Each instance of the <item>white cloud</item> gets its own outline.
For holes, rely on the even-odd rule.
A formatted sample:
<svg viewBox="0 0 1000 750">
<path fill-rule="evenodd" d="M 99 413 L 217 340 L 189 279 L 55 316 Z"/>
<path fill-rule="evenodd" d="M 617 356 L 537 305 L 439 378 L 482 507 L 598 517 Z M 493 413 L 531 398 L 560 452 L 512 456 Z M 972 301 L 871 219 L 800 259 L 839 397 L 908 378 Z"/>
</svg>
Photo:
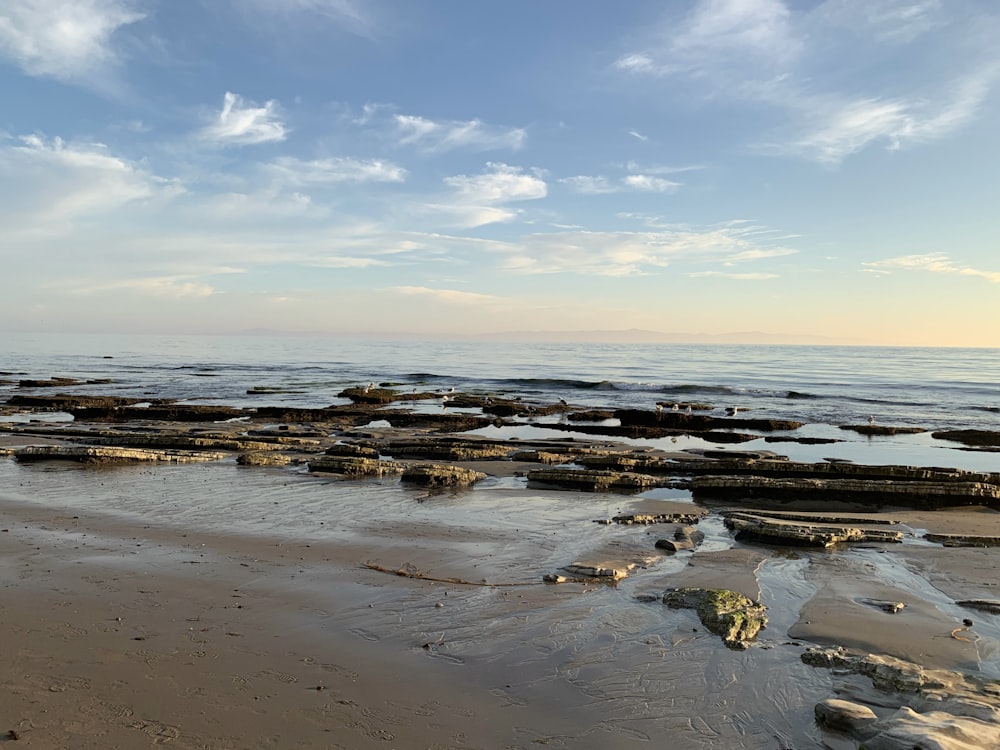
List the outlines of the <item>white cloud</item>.
<svg viewBox="0 0 1000 750">
<path fill-rule="evenodd" d="M 471 176 L 459 175 L 445 178 L 444 183 L 456 189 L 459 199 L 470 204 L 479 203 L 493 204 L 511 201 L 532 200 L 545 197 L 547 193 L 546 183 L 541 179 L 533 175 L 527 174 L 519 168 L 500 163 L 491 162 L 486 165 L 493 171 L 484 174 Z"/>
<path fill-rule="evenodd" d="M 385 290 L 408 296 L 418 296 L 430 298 L 436 301 L 451 304 L 467 306 L 474 305 L 493 305 L 509 303 L 507 299 L 497 296 L 447 289 L 436 289 L 419 286 L 398 286 L 389 288 Z"/>
<path fill-rule="evenodd" d="M 652 192 L 675 192 L 682 184 L 659 177 L 647 175 L 635 174 L 624 177 L 622 182 L 630 188 L 641 191 Z"/>
<path fill-rule="evenodd" d="M 434 121 L 419 116 L 395 114 L 393 118 L 398 142 L 403 145 L 417 145 L 428 151 L 437 152 L 461 148 L 480 150 L 504 149 L 519 150 L 524 144 L 528 135 L 524 129 L 503 129 L 489 126 L 477 119 L 466 121 Z"/>
<path fill-rule="evenodd" d="M 412 209 L 420 213 L 431 213 L 447 216 L 449 225 L 461 228 L 472 228 L 489 224 L 507 222 L 519 216 L 518 210 L 508 207 L 507 203 L 545 198 L 547 194 L 547 186 L 544 180 L 519 168 L 500 163 L 491 162 L 486 164 L 490 171 L 479 175 L 455 175 L 444 179 L 445 184 L 455 191 L 444 200 L 426 203 Z"/>
<path fill-rule="evenodd" d="M 659 177 L 643 174 L 630 174 L 616 181 L 603 176 L 576 176 L 560 179 L 559 183 L 567 185 L 579 193 L 592 195 L 625 192 L 676 192 L 682 184 Z"/>
<path fill-rule="evenodd" d="M 639 132 L 635 130 L 629 130 L 628 134 L 634 138 L 640 141 L 645 142 L 649 140 L 648 136 L 644 135 Z"/>
<path fill-rule="evenodd" d="M 955 265 L 945 253 L 932 253 L 901 256 L 862 264 L 869 272 L 882 273 L 889 273 L 896 270 L 909 271 L 921 271 L 935 273 L 953 274 L 971 276 L 983 278 L 993 283 L 1000 283 L 1000 271 L 988 271 Z"/>
<path fill-rule="evenodd" d="M 279 182 L 288 185 L 329 185 L 347 182 L 355 183 L 376 182 L 401 182 L 405 180 L 406 170 L 390 162 L 375 159 L 363 160 L 341 157 L 316 160 L 303 160 L 292 157 L 280 157 L 266 167 Z"/>
<path fill-rule="evenodd" d="M 620 187 L 607 178 L 602 176 L 587 176 L 580 175 L 560 179 L 559 182 L 568 186 L 580 193 L 593 195 L 600 194 L 609 194 L 619 191 Z"/>
<path fill-rule="evenodd" d="M 942 23 L 941 19 L 943 8 L 941 0 L 880 0 L 876 2 L 869 0 L 826 0 L 812 12 L 817 24 L 836 25 L 851 31 L 872 33 L 880 40 L 907 43 L 934 29 Z"/>
<path fill-rule="evenodd" d="M 729 265 L 761 258 L 793 254 L 798 251 L 791 248 L 765 245 L 767 232 L 763 229 L 728 225 L 713 228 L 695 229 L 679 229 L 645 232 L 606 232 L 572 231 L 524 236 L 506 250 L 502 266 L 511 272 L 536 274 L 568 272 L 591 275 L 624 276 L 645 273 L 680 262 L 716 262 Z"/>
<path fill-rule="evenodd" d="M 974 117 L 988 94 L 1000 68 L 990 65 L 980 69 L 965 79 L 951 84 L 951 95 L 936 101 L 920 98 L 842 100 L 834 97 L 805 97 L 789 104 L 799 110 L 805 132 L 782 141 L 761 145 L 761 150 L 767 153 L 795 154 L 827 164 L 838 164 L 847 157 L 877 143 L 882 143 L 893 151 L 911 144 L 937 140 L 953 133 Z"/>
<path fill-rule="evenodd" d="M 687 16 L 664 23 L 656 42 L 622 55 L 614 65 L 618 70 L 635 75 L 693 82 L 701 99 L 774 107 L 788 127 L 761 141 L 754 149 L 765 154 L 796 156 L 831 165 L 879 143 L 891 149 L 932 141 L 952 134 L 977 115 L 997 77 L 998 59 L 992 37 L 975 26 L 975 16 L 958 14 L 939 0 L 829 0 L 814 8 L 792 10 L 780 0 L 701 0 Z M 929 38 L 920 51 L 920 85 L 886 67 L 884 42 L 908 43 L 921 36 Z M 899 59 L 896 66 L 903 69 L 907 60 Z M 966 68 L 959 73 L 956 61 Z"/>
<path fill-rule="evenodd" d="M 263 143 L 284 141 L 286 137 L 286 129 L 284 123 L 278 118 L 277 105 L 273 100 L 266 102 L 263 107 L 255 107 L 253 103 L 245 104 L 242 96 L 226 91 L 222 109 L 213 122 L 201 130 L 202 139 L 222 145 L 251 145 Z"/>
<path fill-rule="evenodd" d="M 183 298 L 196 297 L 205 297 L 213 295 L 216 291 L 212 286 L 196 281 L 184 276 L 161 276 L 157 277 L 134 278 L 97 282 L 66 282 L 50 285 L 61 287 L 68 293 L 87 296 L 121 291 L 138 293 L 144 296 Z"/>
<path fill-rule="evenodd" d="M 737 280 L 766 280 L 778 278 L 778 274 L 756 272 L 744 273 L 734 273 L 718 271 L 705 271 L 701 272 L 693 272 L 686 275 L 693 278 L 712 277 L 719 277 Z"/>
<path fill-rule="evenodd" d="M 751 59 L 759 64 L 783 65 L 798 55 L 802 45 L 795 35 L 791 23 L 791 13 L 781 0 L 700 0 L 690 14 L 679 22 L 671 19 L 667 41 L 645 50 L 625 54 L 616 61 L 615 67 L 626 72 L 657 77 L 682 73 L 697 75 L 712 74 L 719 69 L 735 66 L 745 70 Z"/>
<path fill-rule="evenodd" d="M 238 0 L 241 4 L 250 6 L 256 10 L 274 15 L 278 14 L 287 17 L 297 14 L 307 14 L 329 19 L 346 29 L 360 36 L 371 36 L 374 23 L 370 17 L 360 10 L 359 4 L 350 0 Z"/>
<path fill-rule="evenodd" d="M 44 232 L 66 232 L 68 222 L 98 218 L 126 205 L 171 199 L 184 191 L 179 183 L 157 177 L 145 166 L 114 155 L 102 144 L 68 144 L 59 138 L 47 140 L 37 135 L 23 136 L 17 145 L 0 146 L 0 217 L 4 217 L 7 230 L 18 227 Z"/>
<path fill-rule="evenodd" d="M 13 61 L 29 75 L 50 77 L 69 82 L 78 82 L 101 88 L 107 85 L 106 78 L 121 61 L 113 45 L 113 37 L 118 30 L 144 18 L 144 14 L 136 10 L 137 3 L 132 0 L 4 0 L 0 13 L 0 55 Z"/>
</svg>

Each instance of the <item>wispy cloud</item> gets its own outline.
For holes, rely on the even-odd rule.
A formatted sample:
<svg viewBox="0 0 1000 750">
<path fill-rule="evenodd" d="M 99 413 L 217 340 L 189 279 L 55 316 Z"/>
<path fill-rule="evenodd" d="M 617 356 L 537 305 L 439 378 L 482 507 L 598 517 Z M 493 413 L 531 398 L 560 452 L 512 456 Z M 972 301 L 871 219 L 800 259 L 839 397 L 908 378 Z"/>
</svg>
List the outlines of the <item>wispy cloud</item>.
<svg viewBox="0 0 1000 750">
<path fill-rule="evenodd" d="M 811 9 L 792 9 L 781 0 L 701 0 L 686 17 L 668 19 L 655 41 L 620 56 L 613 67 L 631 75 L 692 82 L 703 99 L 760 104 L 778 109 L 788 126 L 752 146 L 759 153 L 797 156 L 832 166 L 878 143 L 893 150 L 950 136 L 977 115 L 996 80 L 999 60 L 991 34 L 977 33 L 974 16 L 958 15 L 939 0 L 829 0 Z M 920 60 L 938 60 L 941 64 L 924 66 L 921 83 L 894 74 L 885 64 L 884 46 L 888 40 L 901 46 L 943 28 L 920 53 Z M 843 60 L 849 59 L 851 75 L 841 74 Z M 878 66 L 869 75 L 866 66 Z"/>
<path fill-rule="evenodd" d="M 286 185 L 330 185 L 347 182 L 354 183 L 377 182 L 403 182 L 406 177 L 406 170 L 390 162 L 376 159 L 364 160 L 342 157 L 337 157 L 315 160 L 304 160 L 292 157 L 280 157 L 264 168 L 277 180 Z"/>
<path fill-rule="evenodd" d="M 797 253 L 793 248 L 766 245 L 768 232 L 759 228 L 748 228 L 737 225 L 723 225 L 717 227 L 677 229 L 645 232 L 606 232 L 572 231 L 524 236 L 506 250 L 502 265 L 508 272 L 542 274 L 567 272 L 590 275 L 621 276 L 649 273 L 676 263 L 698 263 L 713 262 L 725 265 Z"/>
<path fill-rule="evenodd" d="M 945 253 L 932 253 L 901 256 L 862 264 L 869 272 L 886 274 L 895 271 L 920 271 L 934 273 L 963 275 L 983 278 L 994 283 L 1000 283 L 1000 271 L 989 271 L 957 265 Z"/>
<path fill-rule="evenodd" d="M 794 154 L 832 165 L 876 143 L 881 143 L 891 150 L 898 150 L 909 144 L 932 141 L 948 136 L 974 118 L 1000 72 L 1000 66 L 991 64 L 950 85 L 950 95 L 932 101 L 919 96 L 893 99 L 867 98 L 848 100 L 832 97 L 805 96 L 787 101 L 789 107 L 798 111 L 803 133 L 758 147 L 765 153 Z"/>
<path fill-rule="evenodd" d="M 370 37 L 374 29 L 374 21 L 369 15 L 361 10 L 358 3 L 351 0 L 234 0 L 240 4 L 271 15 L 278 15 L 290 20 L 296 15 L 303 14 L 327 19 L 359 36 Z"/>
<path fill-rule="evenodd" d="M 768 280 L 780 277 L 777 274 L 756 272 L 740 273 L 717 271 L 690 272 L 686 275 L 692 278 L 715 277 L 726 278 L 736 280 Z"/>
<path fill-rule="evenodd" d="M 202 282 L 192 280 L 186 276 L 162 276 L 152 277 L 121 279 L 110 281 L 81 281 L 65 282 L 58 285 L 67 293 L 85 296 L 89 296 L 111 292 L 132 292 L 145 296 L 181 298 L 196 297 L 207 297 L 217 293 L 213 287 Z"/>
<path fill-rule="evenodd" d="M 117 31 L 144 18 L 134 0 L 5 0 L 0 10 L 0 55 L 12 61 L 29 75 L 51 77 L 67 82 L 84 84 L 99 89 L 109 89 L 110 79 L 121 62 L 113 37 Z"/>
<path fill-rule="evenodd" d="M 506 304 L 512 301 L 502 297 L 491 295 L 448 289 L 437 289 L 420 286 L 394 286 L 385 290 L 407 296 L 422 296 L 440 302 L 456 305 L 470 306 Z"/>
<path fill-rule="evenodd" d="M 574 176 L 560 179 L 559 182 L 568 186 L 578 193 L 594 195 L 627 192 L 675 192 L 681 187 L 681 183 L 650 175 L 640 174 L 632 174 L 616 179 L 600 176 Z"/>
<path fill-rule="evenodd" d="M 178 182 L 157 177 L 145 166 L 112 154 L 103 144 L 68 144 L 58 137 L 48 140 L 38 135 L 28 135 L 8 145 L 0 144 L 0 216 L 8 216 L 7 226 L 31 227 L 40 232 L 66 231 L 72 226 L 70 222 L 99 218 L 128 204 L 168 201 L 184 191 Z"/>
<path fill-rule="evenodd" d="M 650 139 L 645 135 L 635 130 L 629 130 L 628 134 L 634 138 L 642 142 L 646 142 Z"/>
<path fill-rule="evenodd" d="M 836 25 L 856 33 L 860 31 L 873 33 L 878 39 L 885 41 L 907 43 L 932 30 L 942 23 L 943 7 L 941 0 L 882 0 L 875 2 L 868 0 L 826 0 L 813 11 L 816 22 L 826 25 Z"/>
<path fill-rule="evenodd" d="M 672 30 L 666 41 L 641 51 L 627 53 L 616 60 L 615 67 L 622 71 L 659 77 L 678 74 L 701 76 L 716 74 L 719 69 L 734 66 L 747 67 L 748 58 L 759 64 L 784 64 L 798 55 L 802 45 L 792 29 L 790 10 L 779 0 L 700 0 L 689 15 L 679 21 L 671 19 Z"/>
<path fill-rule="evenodd" d="M 518 150 L 524 145 L 528 133 L 522 128 L 505 129 L 487 125 L 478 119 L 466 121 L 435 121 L 420 116 L 395 114 L 393 120 L 396 130 L 396 136 L 401 145 L 417 145 L 428 151 L 438 152 L 461 148 L 467 148 L 475 150 L 490 150 L 501 149 Z"/>
<path fill-rule="evenodd" d="M 510 221 L 518 216 L 518 210 L 510 207 L 508 203 L 541 199 L 547 195 L 547 184 L 542 178 L 525 170 L 502 163 L 491 162 L 486 165 L 489 171 L 476 175 L 457 175 L 445 178 L 444 183 L 453 190 L 445 202 L 434 202 L 422 204 L 421 210 L 451 216 L 451 225 L 464 228 L 472 228 L 489 224 Z"/>
<path fill-rule="evenodd" d="M 200 137 L 204 140 L 223 146 L 230 145 L 239 146 L 284 141 L 287 135 L 285 124 L 279 119 L 276 102 L 272 100 L 266 102 L 261 108 L 251 103 L 245 103 L 242 97 L 234 93 L 225 92 L 222 109 L 212 122 L 200 131 Z"/>
</svg>

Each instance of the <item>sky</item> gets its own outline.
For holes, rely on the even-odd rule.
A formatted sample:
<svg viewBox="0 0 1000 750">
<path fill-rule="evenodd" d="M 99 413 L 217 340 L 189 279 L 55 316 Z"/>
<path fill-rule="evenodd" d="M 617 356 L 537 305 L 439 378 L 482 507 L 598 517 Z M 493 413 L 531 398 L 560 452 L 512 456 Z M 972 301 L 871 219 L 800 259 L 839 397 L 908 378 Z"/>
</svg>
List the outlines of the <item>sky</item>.
<svg viewBox="0 0 1000 750">
<path fill-rule="evenodd" d="M 993 0 L 679 0 L 668 2 L 393 0 L 3 0 L 0 17 L 0 332 L 225 333 L 261 329 L 277 332 L 473 336 L 505 332 L 645 330 L 707 337 L 752 331 L 799 343 L 1000 347 L 1000 5 Z"/>
</svg>

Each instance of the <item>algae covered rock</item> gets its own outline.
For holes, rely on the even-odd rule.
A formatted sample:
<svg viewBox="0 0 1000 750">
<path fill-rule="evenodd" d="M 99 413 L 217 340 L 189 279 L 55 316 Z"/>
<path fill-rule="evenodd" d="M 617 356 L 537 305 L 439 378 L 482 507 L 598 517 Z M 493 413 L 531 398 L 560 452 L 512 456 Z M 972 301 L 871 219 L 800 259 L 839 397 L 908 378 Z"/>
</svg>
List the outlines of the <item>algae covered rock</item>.
<svg viewBox="0 0 1000 750">
<path fill-rule="evenodd" d="M 727 647 L 735 649 L 746 649 L 759 633 L 767 625 L 766 607 L 735 591 L 720 589 L 694 588 L 679 588 L 667 590 L 663 596 L 663 602 L 672 608 L 692 608 L 696 610 L 702 623 L 712 632 L 722 637 Z"/>
</svg>

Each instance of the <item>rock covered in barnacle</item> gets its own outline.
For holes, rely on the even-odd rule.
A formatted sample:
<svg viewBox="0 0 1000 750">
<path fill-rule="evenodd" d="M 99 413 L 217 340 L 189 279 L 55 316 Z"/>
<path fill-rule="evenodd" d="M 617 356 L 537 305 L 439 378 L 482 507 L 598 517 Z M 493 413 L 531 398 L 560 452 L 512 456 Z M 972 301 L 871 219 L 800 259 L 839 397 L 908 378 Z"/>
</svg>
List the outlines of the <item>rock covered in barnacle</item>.
<svg viewBox="0 0 1000 750">
<path fill-rule="evenodd" d="M 692 608 L 696 610 L 702 623 L 712 632 L 722 637 L 726 647 L 745 650 L 767 624 L 766 607 L 737 592 L 723 589 L 693 588 L 668 589 L 663 596 L 663 602 L 673 608 Z"/>
</svg>

